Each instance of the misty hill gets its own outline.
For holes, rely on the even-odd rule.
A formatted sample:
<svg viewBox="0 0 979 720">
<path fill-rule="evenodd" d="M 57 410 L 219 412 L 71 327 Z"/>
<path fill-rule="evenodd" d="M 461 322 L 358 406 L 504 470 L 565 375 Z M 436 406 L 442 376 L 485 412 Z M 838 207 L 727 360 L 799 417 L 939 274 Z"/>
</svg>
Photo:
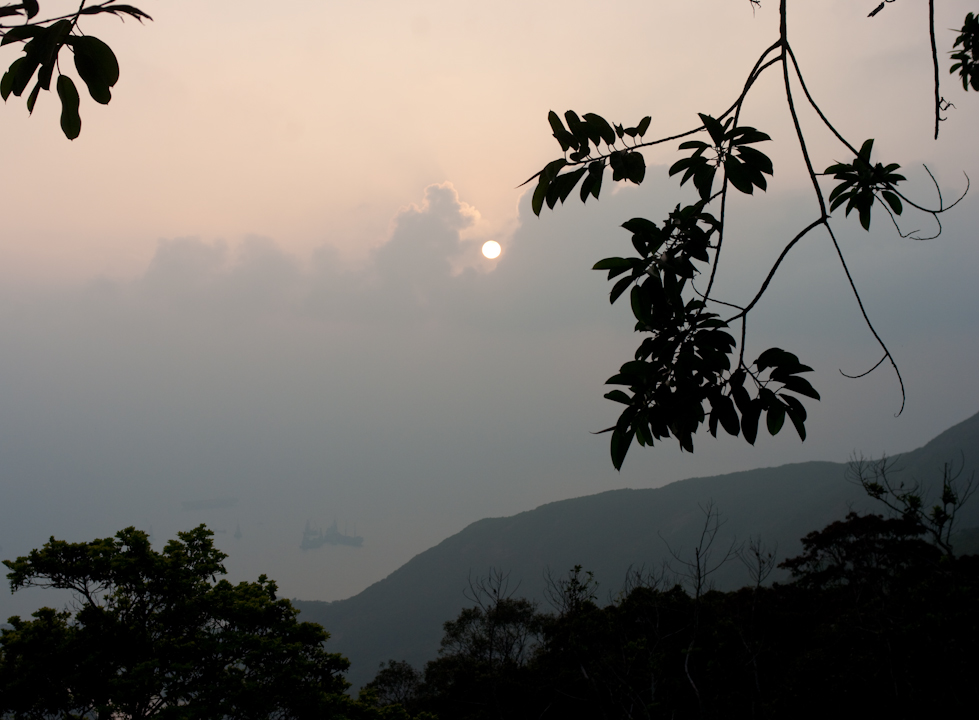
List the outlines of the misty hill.
<svg viewBox="0 0 979 720">
<path fill-rule="evenodd" d="M 543 601 L 546 571 L 560 577 L 577 564 L 594 573 L 603 603 L 620 590 L 630 568 L 658 569 L 669 559 L 675 571 L 679 566 L 668 549 L 688 559 L 704 524 L 703 506 L 712 501 L 726 521 L 715 544 L 721 554 L 732 544 L 759 534 L 767 547 L 777 549 L 779 560 L 799 554 L 801 537 L 845 516 L 849 510 L 884 510 L 845 478 L 846 463 L 811 462 L 680 481 L 657 489 L 618 490 L 551 503 L 512 517 L 482 519 L 416 557 L 384 579 L 351 598 L 335 602 L 295 601 L 303 620 L 319 622 L 331 633 L 330 649 L 348 656 L 352 664 L 348 678 L 356 687 L 371 679 L 382 661 L 401 658 L 419 667 L 436 656 L 444 622 L 471 604 L 464 595 L 470 577 L 485 576 L 491 567 L 509 574 L 511 588 L 519 583 L 517 594 Z M 940 483 L 943 462 L 965 463 L 963 478 L 973 472 L 979 441 L 979 414 L 946 431 L 921 448 L 895 457 L 904 478 Z M 749 582 L 745 567 L 735 559 L 714 575 L 718 589 L 733 589 Z M 976 545 L 976 532 L 967 530 L 979 525 L 978 498 L 964 508 L 957 525 L 964 545 Z"/>
</svg>

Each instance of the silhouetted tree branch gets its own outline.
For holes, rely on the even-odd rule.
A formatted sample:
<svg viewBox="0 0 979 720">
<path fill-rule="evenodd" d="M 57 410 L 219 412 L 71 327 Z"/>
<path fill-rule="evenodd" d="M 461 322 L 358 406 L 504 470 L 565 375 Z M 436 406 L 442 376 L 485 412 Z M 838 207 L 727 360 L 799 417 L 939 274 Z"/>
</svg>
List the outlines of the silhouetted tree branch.
<svg viewBox="0 0 979 720">
<path fill-rule="evenodd" d="M 788 0 L 779 0 L 779 38 L 759 55 L 734 103 L 716 116 L 700 112 L 700 125 L 647 140 L 653 117 L 646 116 L 630 128 L 593 113 L 549 113 L 548 121 L 564 156 L 551 162 L 526 182 L 537 181 L 531 204 L 535 214 L 565 202 L 578 187 L 581 201 L 599 198 L 606 169 L 612 170 L 612 180 L 641 184 L 647 175 L 643 149 L 682 139 L 678 150 L 688 153 L 669 168 L 669 175 L 680 175 L 680 186 L 691 181 L 699 196 L 697 203 L 676 207 L 661 224 L 637 217 L 622 224 L 631 234 L 636 256 L 604 258 L 593 266 L 615 281 L 609 296 L 612 303 L 628 293 L 636 330 L 645 336 L 634 355 L 606 384 L 620 386 L 604 396 L 625 406 L 615 425 L 600 431 L 611 433 L 610 451 L 614 466 L 619 470 L 634 439 L 643 447 L 673 436 L 684 450 L 693 451 L 693 436 L 704 422 L 714 437 L 719 427 L 754 444 L 762 414 L 770 435 L 779 433 L 787 417 L 804 441 L 807 415 L 802 399 L 820 400 L 820 395 L 803 376 L 812 369 L 778 346 L 762 351 L 753 362 L 746 362 L 747 320 L 791 250 L 817 230 L 823 229 L 831 241 L 864 323 L 883 353 L 871 370 L 844 376 L 861 378 L 887 361 L 899 382 L 902 413 L 905 399 L 904 381 L 892 353 L 871 320 L 831 222 L 834 211 L 856 212 L 861 226 L 869 231 L 874 206 L 883 208 L 901 236 L 927 240 L 941 233 L 940 215 L 958 204 L 970 185 L 952 205 L 945 205 L 939 192 L 937 208 L 910 200 L 898 187 L 905 179 L 898 164 L 872 161 L 874 141 L 851 142 L 835 127 L 811 94 L 791 43 Z M 781 65 L 782 89 L 819 213 L 788 242 L 748 304 L 713 297 L 726 232 L 728 197 L 732 190 L 748 195 L 765 190 L 774 171 L 770 158 L 756 146 L 771 139 L 767 134 L 740 122 L 744 102 L 763 72 Z M 797 106 L 803 100 L 853 160 L 836 162 L 817 172 Z M 962 49 L 952 56 L 967 88 L 979 89 L 976 59 L 979 55 L 979 21 L 970 14 L 954 47 Z M 907 206 L 935 219 L 937 231 L 928 237 L 902 232 L 896 221 Z M 929 1 L 929 30 L 934 68 L 935 134 L 947 103 L 940 95 L 933 0 Z M 702 292 L 694 285 L 695 277 L 707 272 L 708 280 Z M 735 308 L 737 313 L 723 319 L 714 308 Z M 824 187 L 827 177 L 836 182 L 827 196 Z M 877 17 L 886 2 L 868 14 Z M 730 332 L 739 324 L 739 341 Z M 753 12 L 761 4 L 751 0 Z"/>
<path fill-rule="evenodd" d="M 957 470 L 952 462 L 943 463 L 941 489 L 935 494 L 935 487 L 913 478 L 908 482 L 895 480 L 894 476 L 901 472 L 893 460 L 884 456 L 877 460 L 870 460 L 855 455 L 847 466 L 847 478 L 863 487 L 869 496 L 879 501 L 897 515 L 921 528 L 921 532 L 929 534 L 934 543 L 947 557 L 954 557 L 951 538 L 958 512 L 977 490 L 974 474 L 963 480 L 964 458 Z"/>
</svg>

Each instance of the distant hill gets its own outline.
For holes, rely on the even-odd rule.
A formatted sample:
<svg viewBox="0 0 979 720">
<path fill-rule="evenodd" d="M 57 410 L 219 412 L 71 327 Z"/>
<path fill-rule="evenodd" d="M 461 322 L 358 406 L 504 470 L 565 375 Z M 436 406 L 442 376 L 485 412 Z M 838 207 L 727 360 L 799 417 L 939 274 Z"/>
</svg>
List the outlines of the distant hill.
<svg viewBox="0 0 979 720">
<path fill-rule="evenodd" d="M 712 501 L 726 521 L 717 538 L 722 549 L 758 534 L 769 548 L 777 544 L 779 560 L 799 553 L 801 537 L 845 516 L 849 509 L 883 510 L 845 479 L 846 463 L 811 462 L 679 481 L 657 489 L 618 490 L 551 503 L 511 517 L 482 519 L 428 550 L 354 597 L 336 602 L 294 601 L 304 620 L 320 622 L 331 634 L 330 648 L 345 655 L 353 662 L 348 678 L 356 687 L 373 678 L 380 662 L 390 659 L 406 660 L 419 667 L 436 656 L 444 623 L 469 604 L 464 595 L 470 577 L 485 576 L 491 567 L 510 574 L 511 587 L 519 583 L 517 595 L 543 600 L 546 570 L 559 577 L 578 564 L 595 573 L 602 602 L 619 591 L 630 567 L 659 568 L 670 556 L 667 546 L 687 558 L 704 524 L 701 507 Z M 944 461 L 965 462 L 964 477 L 975 471 L 979 439 L 979 414 L 946 431 L 919 449 L 895 457 L 905 477 L 940 481 Z M 958 522 L 964 549 L 976 545 L 979 522 L 979 496 L 965 508 Z M 719 589 L 732 589 L 749 582 L 745 568 L 735 559 L 714 577 Z"/>
</svg>

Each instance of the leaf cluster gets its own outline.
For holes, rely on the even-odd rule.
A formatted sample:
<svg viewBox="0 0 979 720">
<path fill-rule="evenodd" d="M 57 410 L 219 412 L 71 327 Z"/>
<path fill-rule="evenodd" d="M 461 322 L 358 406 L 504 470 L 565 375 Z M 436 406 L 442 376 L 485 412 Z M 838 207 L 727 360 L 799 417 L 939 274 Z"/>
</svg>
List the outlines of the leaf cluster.
<svg viewBox="0 0 979 720">
<path fill-rule="evenodd" d="M 545 202 L 550 210 L 559 202 L 563 203 L 581 181 L 580 198 L 585 203 L 588 197 L 599 198 L 605 168 L 611 165 L 614 181 L 627 180 L 639 185 L 645 177 L 646 166 L 643 156 L 630 147 L 618 148 L 617 143 L 627 137 L 634 140 L 643 136 L 650 126 L 651 118 L 646 116 L 634 127 L 626 128 L 618 124 L 611 124 L 604 118 L 593 113 L 586 113 L 581 117 L 569 110 L 565 114 L 566 127 L 556 112 L 550 110 L 548 118 L 553 135 L 567 156 L 551 162 L 529 180 L 538 179 L 532 201 L 534 214 L 539 215 Z M 586 166 L 560 173 L 566 168 L 586 164 Z M 601 150 L 603 142 L 605 146 L 604 155 Z"/>
<path fill-rule="evenodd" d="M 751 445 L 755 442 L 760 416 L 764 411 L 769 434 L 778 434 L 787 415 L 804 440 L 806 409 L 793 393 L 819 400 L 819 395 L 800 374 L 811 371 L 792 354 L 778 348 L 766 349 L 750 367 L 734 356 L 736 341 L 728 331 L 728 323 L 707 309 L 704 301 L 686 297 L 684 291 L 698 272 L 696 263 L 709 263 L 708 251 L 721 223 L 704 209 L 704 200 L 688 207 L 677 206 L 661 226 L 644 218 L 633 218 L 622 225 L 631 232 L 637 256 L 605 258 L 594 265 L 594 269 L 608 271 L 608 280 L 616 280 L 609 297 L 612 304 L 628 290 L 637 331 L 647 334 L 634 355 L 606 384 L 627 387 L 629 392 L 614 388 L 604 397 L 625 406 L 615 425 L 602 432 L 612 432 L 610 448 L 613 465 L 619 470 L 634 438 L 641 446 L 651 446 L 659 439 L 674 436 L 685 451 L 693 452 L 692 436 L 706 420 L 710 433 L 716 437 L 718 425 L 732 435 L 742 435 Z M 753 398 L 744 385 L 750 378 L 756 391 Z"/>
<path fill-rule="evenodd" d="M 971 86 L 972 90 L 979 91 L 979 16 L 969 12 L 966 18 L 952 49 L 961 48 L 951 54 L 951 58 L 956 61 L 950 68 L 950 73 L 954 74 L 957 70 L 962 81 L 963 89 L 968 91 Z"/>
<path fill-rule="evenodd" d="M 834 179 L 842 181 L 832 191 L 829 197 L 831 212 L 846 202 L 846 216 L 850 214 L 851 210 L 857 210 L 862 227 L 869 231 L 871 220 L 871 209 L 879 194 L 890 207 L 895 215 L 902 215 L 903 206 L 895 187 L 898 182 L 906 180 L 905 176 L 895 173 L 901 166 L 893 163 L 885 166 L 881 163 L 871 164 L 870 160 L 874 139 L 869 139 L 864 142 L 852 163 L 837 163 L 826 168 L 824 174 L 833 175 Z"/>
<path fill-rule="evenodd" d="M 0 17 L 23 14 L 27 22 L 11 27 L 0 27 L 0 47 L 17 42 L 23 43 L 23 55 L 14 60 L 0 80 L 0 95 L 5 101 L 12 95 L 20 98 L 34 79 L 34 85 L 27 98 L 27 110 L 32 113 L 41 90 L 50 91 L 55 69 L 58 73 L 56 87 L 62 108 L 60 121 L 63 132 L 70 139 L 78 138 L 81 130 L 81 119 L 79 113 L 80 98 L 74 81 L 60 70 L 59 55 L 66 46 L 72 51 L 76 71 L 85 84 L 92 99 L 101 104 L 108 104 L 111 99 L 111 89 L 119 79 L 119 64 L 111 48 L 96 37 L 82 34 L 77 27 L 81 15 L 110 14 L 120 18 L 151 19 L 149 15 L 135 7 L 108 1 L 87 7 L 84 1 L 74 15 L 31 22 L 40 13 L 37 1 L 0 7 Z"/>
<path fill-rule="evenodd" d="M 734 125 L 732 117 L 722 122 L 708 115 L 700 113 L 700 118 L 711 139 L 711 144 L 700 140 L 686 141 L 678 147 L 682 150 L 694 149 L 693 154 L 674 163 L 668 171 L 671 177 L 682 172 L 681 186 L 691 179 L 703 200 L 708 200 L 712 194 L 713 182 L 718 168 L 723 168 L 725 179 L 744 194 L 752 194 L 755 187 L 766 191 L 767 183 L 764 175 L 773 175 L 773 166 L 769 157 L 750 145 L 771 140 L 770 136 L 751 127 Z"/>
</svg>

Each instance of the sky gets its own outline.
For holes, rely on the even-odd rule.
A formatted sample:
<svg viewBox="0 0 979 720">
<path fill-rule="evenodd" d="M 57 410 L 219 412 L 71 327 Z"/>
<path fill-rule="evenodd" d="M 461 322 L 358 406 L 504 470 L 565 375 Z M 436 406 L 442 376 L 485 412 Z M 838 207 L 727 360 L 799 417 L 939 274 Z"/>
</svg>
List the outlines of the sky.
<svg viewBox="0 0 979 720">
<path fill-rule="evenodd" d="M 697 126 L 696 112 L 720 113 L 734 100 L 754 60 L 777 38 L 777 3 L 737 1 L 584 3 L 580 2 L 295 2 L 209 1 L 138 2 L 155 20 L 144 25 L 93 17 L 82 27 L 112 45 L 123 69 L 108 107 L 82 98 L 82 134 L 72 143 L 60 135 L 57 98 L 43 96 L 30 118 L 21 99 L 10 98 L 0 114 L 5 216 L 0 251 L 0 557 L 23 555 L 52 535 L 77 542 L 110 535 L 129 524 L 151 531 L 157 544 L 203 521 L 215 530 L 233 581 L 269 574 L 289 598 L 332 600 L 351 596 L 473 521 L 620 487 L 653 487 L 684 478 L 801 461 L 908 451 L 979 410 L 979 387 L 974 380 L 978 200 L 974 191 L 943 218 L 944 234 L 926 243 L 900 238 L 881 216 L 866 234 L 853 217 L 833 222 L 867 308 L 901 368 L 908 394 L 904 413 L 897 379 L 884 367 L 862 380 L 846 380 L 880 359 L 827 238 L 817 232 L 794 249 L 751 320 L 750 347 L 784 346 L 810 365 L 822 402 L 812 402 L 805 444 L 788 429 L 751 447 L 741 439 L 697 436 L 693 455 L 670 442 L 631 452 L 621 473 L 610 466 L 606 437 L 592 434 L 616 419 L 603 385 L 639 343 L 626 305 L 609 306 L 605 278 L 590 265 L 631 248 L 621 222 L 638 215 L 657 220 L 691 193 L 666 175 L 676 144 L 647 153 L 648 177 L 641 187 L 606 185 L 601 199 L 532 215 L 525 179 L 561 154 L 547 124 L 548 110 L 594 112 L 627 126 L 650 114 L 650 135 L 670 135 Z M 811 92 L 840 131 L 856 145 L 873 136 L 877 158 L 903 165 L 909 193 L 929 204 L 937 198 L 921 163 L 927 163 L 948 199 L 979 173 L 975 126 L 979 95 L 962 93 L 942 54 L 942 93 L 955 105 L 933 141 L 927 16 L 921 3 L 898 2 L 868 20 L 876 2 L 829 1 L 791 5 L 790 38 Z M 767 193 L 733 199 L 718 291 L 737 302 L 751 296 L 786 241 L 817 214 L 774 67 L 753 89 L 741 120 L 770 134 L 775 173 Z M 800 113 L 817 169 L 850 158 L 807 109 Z M 335 520 L 340 530 L 365 537 L 363 548 L 298 549 L 304 526 L 328 528 Z M 938 7 L 938 48 L 947 52 L 971 2 L 948 1 Z M 0 614 L 27 613 L 50 596 L 3 592 Z M 493 262 L 478 253 L 487 239 L 504 248 Z M 909 214 L 904 229 L 931 228 L 929 217 Z"/>
</svg>

